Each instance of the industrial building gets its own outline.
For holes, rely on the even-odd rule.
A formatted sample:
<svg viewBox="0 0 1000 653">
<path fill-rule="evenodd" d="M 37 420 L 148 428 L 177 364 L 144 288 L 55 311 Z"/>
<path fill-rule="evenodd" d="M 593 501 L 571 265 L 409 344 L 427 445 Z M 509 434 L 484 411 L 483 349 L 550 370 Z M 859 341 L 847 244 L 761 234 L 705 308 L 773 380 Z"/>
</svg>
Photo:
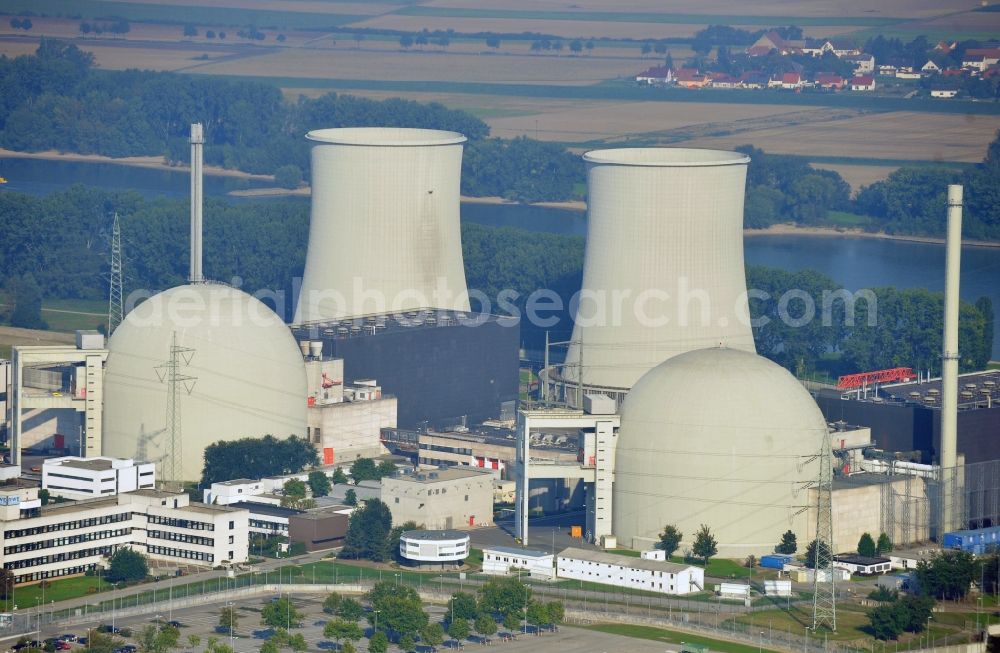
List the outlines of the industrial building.
<svg viewBox="0 0 1000 653">
<path fill-rule="evenodd" d="M 461 567 L 470 552 L 470 534 L 452 530 L 412 530 L 401 533 L 399 544 L 399 554 L 405 564 L 422 568 L 430 568 L 443 569 L 449 567 Z"/>
<path fill-rule="evenodd" d="M 2 367 L 9 383 L 9 439 L 12 464 L 20 464 L 22 449 L 53 450 L 65 453 L 69 450 L 85 456 L 101 455 L 102 447 L 103 394 L 105 365 L 109 355 L 102 335 L 94 331 L 76 331 L 76 345 L 14 346 L 11 366 Z"/>
<path fill-rule="evenodd" d="M 567 547 L 556 556 L 556 574 L 558 578 L 594 582 L 618 587 L 670 595 L 684 595 L 704 590 L 704 570 L 699 567 L 647 558 L 631 558 L 603 552 Z"/>
<path fill-rule="evenodd" d="M 192 175 L 190 283 L 158 293 L 134 308 L 114 331 L 109 340 L 105 378 L 103 455 L 156 462 L 160 479 L 174 483 L 200 479 L 205 448 L 214 442 L 269 435 L 279 438 L 306 435 L 306 374 L 299 347 L 281 318 L 259 300 L 231 286 L 206 281 L 202 273 L 202 221 L 201 170 L 203 135 L 200 123 L 192 126 Z"/>
<path fill-rule="evenodd" d="M 352 385 L 345 385 L 343 375 L 343 360 L 334 358 L 323 360 L 320 354 L 321 341 L 299 341 L 306 360 L 307 388 L 307 438 L 315 445 L 324 465 L 352 461 L 359 458 L 374 458 L 384 453 L 380 438 L 383 429 L 395 427 L 397 422 L 397 397 L 385 393 L 375 379 L 358 380 Z"/>
<path fill-rule="evenodd" d="M 0 563 L 14 574 L 16 583 L 24 583 L 84 573 L 106 564 L 106 558 L 122 547 L 134 548 L 154 559 L 181 565 L 213 567 L 222 564 L 247 562 L 248 513 L 244 510 L 190 503 L 187 494 L 142 490 L 83 501 L 41 506 L 37 488 L 0 489 L 0 521 L 2 525 L 2 557 Z"/>
<path fill-rule="evenodd" d="M 312 202 L 308 254 L 293 323 L 297 324 L 427 308 L 466 311 L 470 309 L 461 245 L 460 220 L 460 180 L 464 135 L 446 131 L 379 127 L 326 129 L 309 132 L 306 137 L 314 144 L 311 151 Z M 348 378 L 360 378 L 348 363 Z M 367 377 L 390 378 L 383 374 L 361 374 Z"/>
<path fill-rule="evenodd" d="M 549 394 L 562 397 L 573 407 L 587 391 L 606 393 L 620 403 L 627 391 L 648 371 L 671 357 L 693 350 L 719 346 L 755 352 L 747 302 L 743 252 L 743 204 L 748 156 L 734 152 L 679 148 L 630 148 L 587 151 L 588 223 L 582 295 L 564 365 L 551 370 Z M 615 311 L 609 308 L 624 300 L 625 310 Z"/>
<path fill-rule="evenodd" d="M 397 525 L 412 521 L 430 530 L 447 530 L 493 524 L 493 476 L 488 472 L 465 468 L 453 468 L 383 477 L 382 482 L 381 500 L 387 505 L 392 513 L 393 523 Z"/>
<path fill-rule="evenodd" d="M 155 489 L 155 466 L 151 463 L 137 462 L 130 459 L 118 459 L 106 457 L 83 458 L 71 456 L 45 460 L 42 466 L 42 488 L 48 490 L 51 496 L 77 500 L 93 498 L 129 492 L 141 489 Z"/>
<path fill-rule="evenodd" d="M 518 392 L 518 362 L 519 333 L 516 320 L 489 315 L 450 311 L 424 309 L 402 313 L 373 314 L 348 320 L 333 320 L 292 327 L 298 341 L 322 342 L 321 353 L 323 359 L 343 359 L 343 379 L 350 384 L 365 379 L 378 379 L 384 394 L 394 396 L 397 402 L 397 426 L 404 428 L 427 426 L 440 427 L 479 422 L 499 417 L 506 412 L 512 420 Z"/>
<path fill-rule="evenodd" d="M 291 541 L 303 543 L 308 552 L 328 549 L 342 545 L 349 525 L 349 517 L 354 508 L 343 506 L 334 506 L 326 509 L 312 510 L 289 516 L 288 520 L 289 524 L 288 536 Z"/>
</svg>

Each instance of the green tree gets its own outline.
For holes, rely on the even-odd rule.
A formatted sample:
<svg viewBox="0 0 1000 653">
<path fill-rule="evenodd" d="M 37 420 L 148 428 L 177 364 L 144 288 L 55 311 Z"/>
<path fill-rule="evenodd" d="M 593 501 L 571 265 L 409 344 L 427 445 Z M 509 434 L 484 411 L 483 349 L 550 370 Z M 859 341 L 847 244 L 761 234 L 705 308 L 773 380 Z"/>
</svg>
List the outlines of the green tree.
<svg viewBox="0 0 1000 653">
<path fill-rule="evenodd" d="M 928 560 L 919 562 L 915 570 L 916 583 L 922 593 L 943 600 L 961 600 L 968 594 L 973 579 L 979 574 L 980 570 L 972 554 L 964 551 L 943 551 Z"/>
<path fill-rule="evenodd" d="M 424 610 L 419 596 L 413 588 L 405 585 L 401 586 L 388 582 L 378 582 L 367 595 L 372 606 L 372 612 L 369 616 L 369 620 L 374 626 L 376 618 L 379 628 L 402 635 L 416 636 L 429 622 L 428 616 Z"/>
<path fill-rule="evenodd" d="M 193 634 L 189 634 L 187 638 L 188 646 L 191 648 L 196 648 L 200 646 L 201 640 L 200 636 Z"/>
<path fill-rule="evenodd" d="M 519 630 L 521 625 L 521 616 L 516 613 L 511 613 L 503 616 L 503 627 L 512 632 Z"/>
<path fill-rule="evenodd" d="M 496 622 L 490 614 L 484 612 L 477 616 L 474 623 L 475 631 L 487 639 L 498 632 L 498 627 Z"/>
<path fill-rule="evenodd" d="M 313 497 L 323 497 L 329 494 L 331 487 L 330 479 L 323 471 L 314 471 L 309 473 L 308 479 L 308 483 Z"/>
<path fill-rule="evenodd" d="M 673 524 L 667 524 L 660 536 L 660 541 L 658 547 L 665 552 L 668 559 L 676 552 L 683 538 L 683 533 L 678 530 Z"/>
<path fill-rule="evenodd" d="M 348 641 L 342 645 L 341 649 L 341 653 L 357 653 L 357 649 L 353 643 Z"/>
<path fill-rule="evenodd" d="M 869 621 L 872 633 L 876 639 L 884 640 L 897 639 L 904 629 L 900 612 L 896 605 L 878 606 L 868 613 Z"/>
<path fill-rule="evenodd" d="M 9 320 L 10 326 L 29 329 L 47 329 L 49 325 L 41 318 L 42 296 L 41 290 L 33 275 L 28 273 L 8 285 L 8 294 L 13 300 L 13 308 L 10 314 Z"/>
<path fill-rule="evenodd" d="M 356 484 L 366 480 L 379 480 L 378 470 L 375 461 L 369 458 L 359 458 L 352 463 L 350 470 L 350 474 Z"/>
<path fill-rule="evenodd" d="M 14 592 L 15 580 L 14 574 L 11 570 L 4 568 L 0 568 L 0 600 L 6 600 L 12 597 Z"/>
<path fill-rule="evenodd" d="M 296 479 L 290 479 L 283 485 L 283 494 L 298 500 L 306 498 L 306 485 L 303 481 Z"/>
<path fill-rule="evenodd" d="M 270 638 L 263 643 L 260 649 L 260 653 L 279 653 L 280 649 L 277 643 L 272 639 L 274 638 Z"/>
<path fill-rule="evenodd" d="M 873 557 L 876 555 L 877 551 L 876 543 L 870 534 L 866 532 L 860 538 L 857 545 L 857 551 L 858 555 L 868 557 Z"/>
<path fill-rule="evenodd" d="M 302 633 L 296 633 L 289 638 L 289 647 L 296 652 L 303 652 L 308 650 L 308 643 Z"/>
<path fill-rule="evenodd" d="M 42 489 L 38 491 L 38 496 L 42 506 L 48 505 L 51 499 L 51 495 L 48 489 Z"/>
<path fill-rule="evenodd" d="M 232 630 L 233 634 L 238 626 L 239 617 L 234 606 L 225 606 L 220 612 L 218 623 L 219 626 L 228 632 Z"/>
<path fill-rule="evenodd" d="M 284 440 L 279 440 L 271 435 L 267 435 L 261 438 L 247 438 L 230 441 L 220 441 L 207 446 L 204 453 L 204 465 L 201 486 L 209 486 L 215 482 L 231 480 L 238 478 L 260 478 L 297 473 L 301 472 L 305 467 L 318 464 L 318 455 L 316 449 L 308 440 L 293 436 Z"/>
<path fill-rule="evenodd" d="M 349 506 L 356 506 L 358 502 L 356 491 L 352 488 L 345 491 L 344 503 Z"/>
<path fill-rule="evenodd" d="M 534 625 L 539 629 L 550 624 L 549 620 L 550 616 L 544 603 L 536 601 L 532 601 L 527 607 L 526 616 L 527 623 Z"/>
<path fill-rule="evenodd" d="M 532 593 L 530 588 L 515 577 L 492 578 L 479 588 L 479 605 L 481 610 L 502 615 L 519 614 L 531 600 Z"/>
<path fill-rule="evenodd" d="M 191 24 L 186 24 L 183 28 L 183 35 L 186 37 L 192 37 L 197 36 L 198 32 L 197 28 Z"/>
<path fill-rule="evenodd" d="M 548 623 L 553 627 L 563 622 L 565 618 L 565 609 L 563 603 L 560 601 L 551 601 L 545 604 L 548 614 Z"/>
<path fill-rule="evenodd" d="M 286 595 L 285 597 L 281 597 L 276 600 L 267 602 L 261 612 L 261 617 L 262 623 L 273 628 L 282 628 L 286 629 L 297 626 L 302 617 L 294 605 Z"/>
<path fill-rule="evenodd" d="M 583 43 L 580 39 L 575 39 L 570 42 L 570 50 L 574 53 L 578 53 L 582 52 L 583 48 Z"/>
<path fill-rule="evenodd" d="M 429 623 L 421 632 L 420 637 L 423 643 L 427 645 L 435 648 L 443 643 L 445 635 L 444 629 L 440 623 L 433 622 L 435 623 Z"/>
<path fill-rule="evenodd" d="M 782 535 L 781 540 L 775 548 L 776 552 L 779 553 L 789 555 L 794 554 L 797 550 L 797 539 L 795 533 L 789 530 Z"/>
<path fill-rule="evenodd" d="M 380 631 L 375 632 L 369 640 L 368 649 L 369 653 L 384 653 L 388 650 L 389 642 L 388 638 L 385 633 L 380 630 Z"/>
<path fill-rule="evenodd" d="M 276 184 L 283 188 L 294 189 L 299 187 L 303 179 L 303 174 L 301 169 L 297 165 L 289 164 L 280 167 L 276 169 L 274 175 Z"/>
<path fill-rule="evenodd" d="M 456 618 L 449 623 L 447 632 L 450 637 L 456 641 L 461 642 L 469 637 L 471 633 L 469 624 L 467 620 L 463 618 Z"/>
<path fill-rule="evenodd" d="M 414 639 L 410 634 L 405 634 L 400 636 L 398 641 L 398 645 L 401 650 L 408 653 L 414 649 L 415 643 Z"/>
<path fill-rule="evenodd" d="M 887 534 L 883 532 L 879 536 L 876 546 L 876 551 L 877 555 L 884 555 L 889 553 L 893 550 L 893 546 L 891 540 Z"/>
<path fill-rule="evenodd" d="M 117 649 L 124 644 L 123 640 L 110 634 L 102 633 L 95 629 L 89 631 L 88 644 L 83 650 L 89 653 L 112 653 Z M 23 652 L 29 649 L 22 649 Z"/>
<path fill-rule="evenodd" d="M 342 469 L 338 467 L 334 471 L 331 480 L 333 484 L 344 484 L 348 483 L 348 478 Z"/>
<path fill-rule="evenodd" d="M 338 616 L 347 621 L 358 621 L 364 614 L 364 609 L 360 602 L 350 597 L 346 597 L 341 601 L 337 611 Z"/>
<path fill-rule="evenodd" d="M 333 592 L 324 599 L 323 606 L 323 612 L 330 614 L 336 614 L 342 602 L 342 598 L 340 594 Z"/>
<path fill-rule="evenodd" d="M 145 556 L 128 548 L 122 548 L 115 552 L 109 560 L 109 565 L 105 577 L 108 583 L 131 582 L 145 579 L 148 574 L 148 566 Z"/>
<path fill-rule="evenodd" d="M 150 624 L 141 629 L 136 636 L 136 641 L 138 648 L 141 653 L 166 653 L 178 645 L 180 633 L 178 629 L 169 625 L 165 625 L 159 626 L 155 624 Z"/>
<path fill-rule="evenodd" d="M 828 544 L 824 542 L 821 546 L 818 545 L 818 541 L 814 539 L 814 540 L 810 542 L 806 549 L 805 562 L 806 567 L 814 569 L 817 567 L 817 555 L 820 550 L 824 553 L 823 558 L 830 559 L 831 557 L 830 549 Z"/>
<path fill-rule="evenodd" d="M 409 34 L 405 34 L 400 37 L 399 42 L 401 47 L 405 49 L 409 49 L 413 45 L 414 41 L 413 36 Z"/>
<path fill-rule="evenodd" d="M 375 498 L 366 500 L 360 508 L 355 509 L 350 518 L 344 546 L 339 555 L 348 558 L 363 558 L 379 562 L 391 559 L 392 553 L 389 549 L 389 539 L 392 518 L 389 508 L 381 501 Z"/>
<path fill-rule="evenodd" d="M 342 640 L 353 641 L 359 641 L 363 636 L 363 632 L 359 626 L 353 622 L 338 619 L 327 622 L 324 627 L 323 633 L 325 637 L 333 639 L 339 645 Z"/>
<path fill-rule="evenodd" d="M 448 602 L 447 611 L 448 618 L 462 618 L 467 620 L 471 620 L 475 619 L 479 612 L 479 607 L 475 596 L 465 592 L 455 592 Z"/>
<path fill-rule="evenodd" d="M 709 559 L 717 553 L 717 542 L 707 525 L 702 524 L 699 530 L 696 534 L 694 542 L 692 546 L 692 552 L 697 556 L 703 559 L 705 565 L 707 566 Z"/>
</svg>

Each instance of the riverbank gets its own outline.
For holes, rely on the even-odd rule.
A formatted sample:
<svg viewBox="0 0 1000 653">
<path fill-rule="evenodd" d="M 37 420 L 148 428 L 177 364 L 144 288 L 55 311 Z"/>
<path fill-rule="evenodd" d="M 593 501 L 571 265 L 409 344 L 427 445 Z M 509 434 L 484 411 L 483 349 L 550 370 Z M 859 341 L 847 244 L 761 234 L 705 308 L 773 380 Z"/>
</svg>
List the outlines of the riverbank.
<svg viewBox="0 0 1000 653">
<path fill-rule="evenodd" d="M 855 228 L 815 226 L 803 226 L 787 223 L 771 226 L 765 229 L 745 229 L 744 233 L 747 237 L 776 235 L 857 238 L 939 245 L 945 244 L 944 238 L 913 235 L 890 234 L 879 232 L 870 232 Z M 96 155 L 61 152 L 52 150 L 40 152 L 20 152 L 0 148 L 0 158 L 18 158 L 87 163 L 101 163 L 182 172 L 189 170 L 188 165 L 170 165 L 161 157 L 151 156 L 118 158 Z M 232 197 L 244 199 L 261 198 L 308 197 L 312 190 L 307 184 L 294 189 L 269 187 L 233 190 L 226 194 Z M 215 166 L 204 166 L 205 175 L 274 183 L 271 175 L 254 174 Z M 538 202 L 528 205 L 533 207 L 555 209 L 578 213 L 586 212 L 586 203 L 581 200 Z M 500 197 L 481 197 L 461 196 L 461 203 L 503 206 L 524 206 L 520 203 Z M 962 244 L 973 247 L 1000 248 L 1000 241 L 989 241 L 964 239 Z"/>
</svg>

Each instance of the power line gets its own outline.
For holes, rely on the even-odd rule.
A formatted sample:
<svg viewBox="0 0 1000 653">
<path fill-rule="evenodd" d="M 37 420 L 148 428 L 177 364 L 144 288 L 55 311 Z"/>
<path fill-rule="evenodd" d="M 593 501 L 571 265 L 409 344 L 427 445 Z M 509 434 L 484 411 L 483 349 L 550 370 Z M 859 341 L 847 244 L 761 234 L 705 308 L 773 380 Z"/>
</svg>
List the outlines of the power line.
<svg viewBox="0 0 1000 653">
<path fill-rule="evenodd" d="M 111 261 L 108 318 L 108 325 L 107 334 L 109 338 L 122 321 L 124 317 L 123 306 L 123 278 L 121 232 L 119 217 L 116 211 L 114 215 L 111 245 Z"/>
<path fill-rule="evenodd" d="M 170 438 L 169 456 L 161 471 L 168 481 L 180 484 L 183 480 L 183 461 L 182 454 L 180 398 L 179 390 L 183 386 L 187 394 L 191 394 L 196 377 L 182 374 L 180 369 L 189 365 L 195 351 L 191 348 L 180 347 L 177 343 L 176 330 L 172 334 L 169 360 L 156 367 L 156 371 L 161 382 L 166 382 L 168 386 L 168 393 L 166 413 L 166 431 Z"/>
</svg>

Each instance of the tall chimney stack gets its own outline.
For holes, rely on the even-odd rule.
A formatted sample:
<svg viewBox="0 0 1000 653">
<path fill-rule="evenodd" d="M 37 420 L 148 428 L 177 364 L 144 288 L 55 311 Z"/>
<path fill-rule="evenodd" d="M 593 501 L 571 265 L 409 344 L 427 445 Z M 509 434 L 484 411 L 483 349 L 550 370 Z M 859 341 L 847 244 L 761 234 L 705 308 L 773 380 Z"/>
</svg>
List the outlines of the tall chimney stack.
<svg viewBox="0 0 1000 653">
<path fill-rule="evenodd" d="M 948 185 L 948 197 L 944 325 L 942 361 L 941 426 L 939 462 L 942 469 L 941 483 L 942 491 L 942 533 L 955 528 L 954 498 L 958 495 L 957 480 L 959 476 L 954 469 L 957 463 L 957 411 L 959 354 L 958 347 L 961 241 L 963 185 Z"/>
<path fill-rule="evenodd" d="M 202 123 L 192 123 L 190 140 L 191 146 L 191 208 L 190 259 L 189 282 L 198 284 L 204 280 L 202 270 L 202 221 L 203 199 L 203 148 L 204 140 Z"/>
</svg>

